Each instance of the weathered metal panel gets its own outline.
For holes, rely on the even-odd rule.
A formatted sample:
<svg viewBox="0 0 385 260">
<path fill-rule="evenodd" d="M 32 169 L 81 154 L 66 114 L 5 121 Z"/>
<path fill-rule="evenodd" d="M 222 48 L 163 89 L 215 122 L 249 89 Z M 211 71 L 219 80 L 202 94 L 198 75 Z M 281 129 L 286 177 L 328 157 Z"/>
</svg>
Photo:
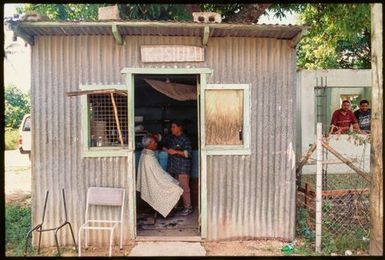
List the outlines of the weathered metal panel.
<svg viewBox="0 0 385 260">
<path fill-rule="evenodd" d="M 33 225 L 40 223 L 43 209 L 45 192 L 49 190 L 47 209 L 44 224 L 44 228 L 59 226 L 64 220 L 64 213 L 60 189 L 65 188 L 68 214 L 68 220 L 72 223 L 77 241 L 77 232 L 80 225 L 84 220 L 85 199 L 87 188 L 91 186 L 127 187 L 127 165 L 125 157 L 109 158 L 81 159 L 81 143 L 80 98 L 68 98 L 64 92 L 79 90 L 79 84 L 86 84 L 92 82 L 117 83 L 120 79 L 120 73 L 116 73 L 115 62 L 109 53 L 115 44 L 112 38 L 70 37 L 58 36 L 54 37 L 41 37 L 36 39 L 36 44 L 32 49 L 32 130 L 33 141 L 32 160 L 32 169 Z M 71 244 L 70 233 L 66 227 L 58 232 L 60 243 Z M 54 239 L 51 233 L 43 233 L 42 240 L 42 245 L 54 245 Z M 119 217 L 118 212 L 104 211 L 102 217 Z M 96 242 L 108 241 L 107 233 L 100 232 Z M 125 233 L 127 234 L 129 226 L 125 225 Z M 106 50 L 100 46 L 107 46 Z M 36 244 L 36 235 L 33 240 Z"/>
<path fill-rule="evenodd" d="M 222 39 L 210 38 L 207 50 L 208 66 L 214 70 L 214 75 L 209 79 L 209 83 L 251 83 L 251 140 L 252 156 L 209 156 L 207 169 L 208 187 L 208 239 L 218 239 L 268 237 L 277 237 L 285 239 L 290 239 L 294 237 L 295 195 L 295 180 L 293 162 L 295 116 L 294 112 L 295 90 L 295 54 L 294 50 L 288 47 L 289 42 L 270 39 L 232 38 Z"/>
<path fill-rule="evenodd" d="M 40 223 L 46 189 L 50 191 L 46 216 L 44 226 L 49 227 L 58 225 L 64 218 L 60 189 L 65 188 L 67 198 L 68 220 L 73 224 L 75 235 L 84 219 L 86 193 L 88 186 L 128 187 L 127 161 L 126 157 L 110 158 L 89 158 L 81 159 L 81 117 L 80 97 L 65 97 L 65 92 L 78 90 L 80 84 L 125 84 L 120 72 L 123 67 L 207 67 L 214 70 L 214 74 L 208 79 L 208 83 L 242 83 L 251 84 L 251 156 L 209 156 L 208 161 L 208 239 L 248 238 L 267 237 L 294 238 L 295 192 L 295 178 L 292 163 L 290 147 L 294 147 L 295 50 L 288 47 L 289 42 L 272 39 L 242 38 L 210 38 L 206 50 L 206 62 L 145 64 L 140 61 L 140 45 L 156 44 L 201 45 L 201 37 L 184 37 L 128 36 L 124 37 L 126 45 L 118 45 L 112 36 L 82 36 L 49 36 L 35 37 L 35 44 L 32 48 L 32 171 L 33 225 Z M 61 244 L 71 244 L 70 230 L 64 229 L 59 232 Z M 108 242 L 108 234 L 100 231 L 97 236 L 92 236 L 91 242 Z M 44 233 L 42 245 L 54 245 L 54 237 Z M 106 211 L 101 216 L 117 217 L 117 213 Z M 126 243 L 129 236 L 128 225 L 125 225 L 124 232 Z M 126 207 L 126 219 L 129 214 Z M 34 236 L 34 243 L 38 242 Z"/>
<path fill-rule="evenodd" d="M 255 25 L 239 24 L 228 24 L 224 23 L 216 24 L 199 24 L 191 22 L 148 21 L 113 22 L 100 22 L 24 22 L 20 26 L 25 32 L 31 35 L 41 36 L 48 35 L 112 35 L 112 25 L 115 24 L 119 26 L 119 32 L 123 35 L 139 35 L 178 36 L 189 36 L 202 37 L 205 25 L 210 27 L 210 37 L 257 37 L 266 38 L 291 39 L 301 32 L 303 26 L 289 25 L 273 25 L 259 24 Z"/>
</svg>

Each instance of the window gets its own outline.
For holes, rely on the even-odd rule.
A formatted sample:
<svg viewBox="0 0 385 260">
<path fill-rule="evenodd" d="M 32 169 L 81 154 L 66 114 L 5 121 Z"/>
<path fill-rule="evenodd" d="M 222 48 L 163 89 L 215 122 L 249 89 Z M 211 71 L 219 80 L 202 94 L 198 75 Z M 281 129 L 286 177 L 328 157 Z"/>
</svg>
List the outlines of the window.
<svg viewBox="0 0 385 260">
<path fill-rule="evenodd" d="M 82 110 L 82 157 L 93 157 L 116 156 L 127 156 L 129 137 L 129 129 L 128 116 L 129 114 L 127 86 L 123 85 L 80 85 L 80 91 L 67 92 L 67 96 L 81 96 Z"/>
<path fill-rule="evenodd" d="M 249 85 L 245 84 L 208 84 L 204 91 L 203 106 L 204 112 L 202 116 L 204 117 L 204 147 L 210 154 L 250 154 L 250 131 L 249 127 L 250 123 L 249 89 Z"/>
<path fill-rule="evenodd" d="M 128 141 L 128 127 L 127 104 L 127 96 L 123 96 L 111 93 L 112 94 L 92 94 L 88 95 L 89 119 L 89 128 L 90 133 L 89 140 L 90 147 L 127 147 Z"/>
<path fill-rule="evenodd" d="M 30 131 L 31 125 L 31 118 L 29 117 L 28 116 L 25 120 L 22 131 Z"/>
</svg>

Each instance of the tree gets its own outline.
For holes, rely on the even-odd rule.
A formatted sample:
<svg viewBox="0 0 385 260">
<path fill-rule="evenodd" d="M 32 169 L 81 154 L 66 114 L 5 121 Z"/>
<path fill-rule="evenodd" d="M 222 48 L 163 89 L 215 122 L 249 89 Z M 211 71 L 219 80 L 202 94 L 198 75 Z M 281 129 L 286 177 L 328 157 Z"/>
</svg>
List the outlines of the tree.
<svg viewBox="0 0 385 260">
<path fill-rule="evenodd" d="M 98 17 L 98 8 L 101 7 L 110 5 L 112 4 L 25 4 L 17 10 L 20 13 L 24 13 L 27 11 L 35 11 L 46 16 L 51 20 L 59 21 L 70 20 L 74 20 L 95 21 Z M 153 20 L 191 20 L 192 17 L 185 5 L 181 4 L 118 4 L 120 15 L 122 19 L 139 19 L 144 20 L 148 19 Z"/>
<path fill-rule="evenodd" d="M 118 4 L 120 15 L 122 19 L 162 20 L 192 21 L 192 12 L 207 11 L 213 11 L 221 13 L 222 17 L 225 22 L 239 22 L 248 23 L 257 22 L 258 18 L 270 4 Z M 61 21 L 66 20 L 81 20 L 92 21 L 97 20 L 98 12 L 98 8 L 110 4 L 24 4 L 21 8 L 17 8 L 19 13 L 23 13 L 27 11 L 35 11 L 46 16 L 51 20 Z"/>
<path fill-rule="evenodd" d="M 48 19 L 57 21 L 72 20 L 76 20 L 93 21 L 97 20 L 98 10 L 99 7 L 105 6 L 108 4 L 25 4 L 18 8 L 17 7 L 17 12 L 21 14 L 30 11 L 35 11 L 39 13 L 48 17 Z"/>
<path fill-rule="evenodd" d="M 370 69 L 370 9 L 368 3 L 358 4 L 340 4 L 318 3 L 296 4 L 236 4 L 118 4 L 122 19 L 163 20 L 192 21 L 192 11 L 210 11 L 219 12 L 222 16 L 223 22 L 250 23 L 256 23 L 260 15 L 264 13 L 267 7 L 278 18 L 283 18 L 286 12 L 295 12 L 299 14 L 300 22 L 310 26 L 308 33 L 299 43 L 297 64 L 299 68 L 310 69 L 344 68 L 361 69 Z M 98 8 L 109 4 L 25 4 L 19 9 L 20 13 L 30 10 L 39 12 L 54 20 L 97 20 Z"/>
<path fill-rule="evenodd" d="M 25 94 L 19 89 L 15 86 L 10 84 L 6 87 L 4 91 L 5 109 L 4 113 L 5 123 L 5 127 L 18 128 L 24 115 L 30 112 L 30 100 L 29 95 Z"/>
<path fill-rule="evenodd" d="M 370 11 L 369 4 L 305 4 L 299 14 L 300 21 L 310 26 L 309 33 L 301 40 L 298 50 L 298 67 L 308 69 L 326 69 L 339 68 L 362 69 L 370 69 Z"/>
<path fill-rule="evenodd" d="M 372 71 L 372 80 L 373 84 L 372 88 L 372 112 L 371 129 L 372 133 L 371 150 L 371 162 L 372 182 L 370 196 L 370 214 L 371 218 L 370 241 L 369 249 L 370 255 L 383 255 L 383 158 L 383 127 L 383 73 L 383 47 L 382 4 L 372 4 L 371 10 L 372 16 L 372 45 L 373 49 L 372 56 L 372 62 L 373 66 Z"/>
</svg>

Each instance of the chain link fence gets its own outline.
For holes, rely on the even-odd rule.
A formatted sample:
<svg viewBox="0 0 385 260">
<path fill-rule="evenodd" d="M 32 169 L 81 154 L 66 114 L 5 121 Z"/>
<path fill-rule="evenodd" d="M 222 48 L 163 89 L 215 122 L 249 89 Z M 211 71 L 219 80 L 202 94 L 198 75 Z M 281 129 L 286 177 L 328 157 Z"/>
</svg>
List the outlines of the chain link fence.
<svg viewBox="0 0 385 260">
<path fill-rule="evenodd" d="M 358 255 L 367 252 L 370 226 L 369 203 L 369 195 L 370 181 L 362 176 L 332 155 L 329 150 L 323 147 L 322 181 L 321 246 L 321 253 L 326 255 L 332 253 L 339 254 L 345 254 L 346 250 L 350 250 L 353 254 Z M 297 235 L 306 239 L 315 250 L 316 228 L 316 172 L 314 167 L 310 170 L 300 172 L 297 176 Z M 341 152 L 341 155 L 353 162 L 355 166 L 364 172 L 368 172 L 369 166 L 369 156 L 360 156 L 353 158 Z M 354 149 L 368 149 L 365 143 L 361 143 Z M 314 152 L 312 156 L 313 160 L 309 160 L 308 164 L 315 164 L 316 160 Z M 362 167 L 366 163 L 365 169 Z M 341 146 L 340 151 L 344 149 Z M 339 148 L 334 146 L 336 150 Z"/>
</svg>

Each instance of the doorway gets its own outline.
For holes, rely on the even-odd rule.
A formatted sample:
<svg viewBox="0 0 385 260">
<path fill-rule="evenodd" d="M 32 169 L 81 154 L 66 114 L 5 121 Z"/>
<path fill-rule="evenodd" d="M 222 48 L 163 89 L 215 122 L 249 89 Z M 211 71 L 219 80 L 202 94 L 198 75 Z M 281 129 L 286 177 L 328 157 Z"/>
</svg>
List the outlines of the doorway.
<svg viewBox="0 0 385 260">
<path fill-rule="evenodd" d="M 171 211 L 167 217 L 157 214 L 155 210 L 140 197 L 140 193 L 136 192 L 135 200 L 136 236 L 140 238 L 153 237 L 200 237 L 200 214 L 199 191 L 200 169 L 199 165 L 200 161 L 198 105 L 198 94 L 199 74 L 133 74 L 135 130 L 134 150 L 135 158 L 135 177 L 137 177 L 139 160 L 143 147 L 141 141 L 143 137 L 148 134 L 160 134 L 163 138 L 170 135 L 170 128 L 172 120 L 182 121 L 184 132 L 191 141 L 192 149 L 190 180 L 190 189 L 191 201 L 193 208 L 193 212 L 186 216 L 182 216 L 176 209 Z M 180 92 L 178 87 L 190 86 L 193 91 L 186 94 L 185 91 Z M 167 171 L 167 160 L 159 157 L 160 165 Z M 159 146 L 156 154 L 160 155 L 161 151 Z M 179 201 L 180 205 L 182 205 L 182 200 Z"/>
</svg>

